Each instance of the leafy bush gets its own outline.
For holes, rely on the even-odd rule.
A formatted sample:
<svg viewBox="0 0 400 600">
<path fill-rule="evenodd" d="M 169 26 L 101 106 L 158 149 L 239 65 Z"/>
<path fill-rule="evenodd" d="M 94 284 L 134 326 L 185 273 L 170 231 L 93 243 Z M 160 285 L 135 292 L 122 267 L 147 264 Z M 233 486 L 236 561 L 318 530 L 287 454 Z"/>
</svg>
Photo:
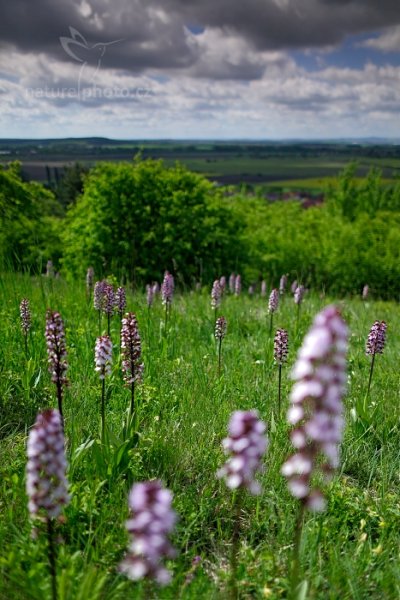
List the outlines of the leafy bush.
<svg viewBox="0 0 400 600">
<path fill-rule="evenodd" d="M 262 276 L 272 285 L 277 285 L 281 274 L 286 273 L 310 286 L 314 286 L 336 293 L 359 293 L 366 282 L 372 291 L 382 297 L 397 297 L 399 292 L 400 266 L 400 211 L 384 210 L 370 211 L 357 196 L 357 189 L 351 181 L 346 189 L 337 190 L 338 200 L 333 209 L 331 202 L 305 210 L 296 201 L 267 204 L 261 199 L 251 199 L 238 196 L 232 202 L 232 210 L 242 218 L 246 225 L 241 242 L 247 246 L 249 260 L 243 267 L 245 278 L 251 282 Z M 363 199 L 367 193 L 364 184 L 359 191 Z M 347 207 L 354 200 L 357 209 Z M 389 198 L 384 189 L 378 193 Z M 371 187 L 371 197 L 375 193 Z"/>
<path fill-rule="evenodd" d="M 354 166 L 350 165 L 326 191 L 324 204 L 305 210 L 298 201 L 268 203 L 264 198 L 251 196 L 244 191 L 235 195 L 226 194 L 202 176 L 191 172 L 179 164 L 167 169 L 162 162 L 137 158 L 131 163 L 100 163 L 85 176 L 83 193 L 70 203 L 66 217 L 62 218 L 64 209 L 51 192 L 36 183 L 23 183 L 17 162 L 0 171 L 0 260 L 11 268 L 38 268 L 50 258 L 56 263 L 61 255 L 60 236 L 63 241 L 62 265 L 64 273 L 82 278 L 88 266 L 93 266 L 98 277 L 112 273 L 120 279 L 142 282 L 160 278 L 165 269 L 173 271 L 181 283 L 191 283 L 196 279 L 208 284 L 218 275 L 232 271 L 241 272 L 245 286 L 262 278 L 276 286 L 281 275 L 287 273 L 306 284 L 338 294 L 359 293 L 366 282 L 373 293 L 382 297 L 398 297 L 400 274 L 400 182 L 384 186 L 379 171 L 373 171 L 361 182 L 355 178 Z M 74 182 L 82 180 L 79 168 L 72 172 Z"/>
<path fill-rule="evenodd" d="M 51 258 L 56 263 L 61 253 L 58 231 L 61 212 L 52 192 L 35 182 L 26 183 L 21 180 L 20 163 L 14 162 L 7 168 L 0 167 L 0 259 L 3 264 L 15 268 L 28 268 L 41 271 L 41 265 Z"/>
<path fill-rule="evenodd" d="M 339 214 L 345 219 L 352 222 L 364 213 L 372 218 L 375 216 L 378 211 L 389 211 L 400 212 L 400 180 L 390 185 L 384 185 L 382 179 L 381 172 L 376 169 L 371 169 L 367 176 L 359 182 L 355 178 L 357 164 L 350 164 L 339 176 L 336 180 L 333 185 L 329 186 L 326 195 L 326 201 L 332 212 Z"/>
<path fill-rule="evenodd" d="M 92 170 L 85 180 L 83 193 L 76 205 L 69 208 L 64 238 L 65 251 L 63 262 L 67 272 L 82 275 L 88 266 L 92 265 L 98 275 L 104 272 L 114 272 L 130 280 L 159 278 L 164 269 L 174 270 L 184 281 L 203 277 L 207 281 L 224 268 L 230 268 L 238 255 L 241 263 L 243 258 L 238 243 L 239 222 L 228 208 L 219 190 L 203 177 L 189 171 L 181 165 L 166 169 L 161 161 L 135 159 L 134 163 L 100 163 Z"/>
</svg>

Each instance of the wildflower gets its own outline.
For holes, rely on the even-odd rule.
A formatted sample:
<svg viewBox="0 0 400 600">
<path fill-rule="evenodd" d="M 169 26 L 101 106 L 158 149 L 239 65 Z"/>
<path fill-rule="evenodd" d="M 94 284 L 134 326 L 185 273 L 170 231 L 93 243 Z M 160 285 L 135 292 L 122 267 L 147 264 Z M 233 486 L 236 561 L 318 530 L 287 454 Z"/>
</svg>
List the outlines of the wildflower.
<svg viewBox="0 0 400 600">
<path fill-rule="evenodd" d="M 266 426 L 259 418 L 258 411 L 235 411 L 232 415 L 228 426 L 229 436 L 223 440 L 222 445 L 226 453 L 231 453 L 230 457 L 222 468 L 217 471 L 217 478 L 225 478 L 227 486 L 232 489 L 241 488 L 246 488 L 253 494 L 259 494 L 261 491 L 261 486 L 255 479 L 256 473 L 262 470 L 261 460 L 266 451 L 268 443 L 268 439 L 266 433 Z"/>
<path fill-rule="evenodd" d="M 113 286 L 105 280 L 96 282 L 94 289 L 94 307 L 96 310 L 103 311 L 109 318 L 113 315 L 116 302 L 116 297 Z"/>
<path fill-rule="evenodd" d="M 261 285 L 261 297 L 265 297 L 267 293 L 267 285 L 265 281 L 266 280 L 262 280 Z"/>
<path fill-rule="evenodd" d="M 31 327 L 31 314 L 29 300 L 23 297 L 20 304 L 20 309 L 21 325 L 22 331 L 25 337 L 27 336 Z"/>
<path fill-rule="evenodd" d="M 234 273 L 231 273 L 230 277 L 229 278 L 229 290 L 232 295 L 235 291 L 235 285 L 236 277 Z"/>
<path fill-rule="evenodd" d="M 170 306 L 172 302 L 174 291 L 174 280 L 173 275 L 166 271 L 163 282 L 161 288 L 162 301 L 163 305 Z"/>
<path fill-rule="evenodd" d="M 227 283 L 226 278 L 225 276 L 221 276 L 219 282 L 221 290 L 221 293 L 224 294 L 225 292 Z"/>
<path fill-rule="evenodd" d="M 215 310 L 220 306 L 222 293 L 220 285 L 219 280 L 215 280 L 212 287 L 211 296 L 211 307 Z"/>
<path fill-rule="evenodd" d="M 268 311 L 270 315 L 270 326 L 269 331 L 270 335 L 272 333 L 273 323 L 273 316 L 276 311 L 278 307 L 279 301 L 279 292 L 277 289 L 273 289 L 271 292 L 269 299 L 268 307 Z"/>
<path fill-rule="evenodd" d="M 60 313 L 48 310 L 46 316 L 46 326 L 45 333 L 49 367 L 49 371 L 52 376 L 52 381 L 56 384 L 57 390 L 58 406 L 61 417 L 63 417 L 62 404 L 63 388 L 68 382 L 65 374 L 68 368 L 66 347 L 64 325 Z"/>
<path fill-rule="evenodd" d="M 255 288 L 254 285 L 250 285 L 248 289 L 248 293 L 251 298 L 253 296 L 255 292 Z"/>
<path fill-rule="evenodd" d="M 103 380 L 111 374 L 112 362 L 112 343 L 110 338 L 106 335 L 97 337 L 95 347 L 95 369 L 99 374 L 100 379 Z"/>
<path fill-rule="evenodd" d="M 227 322 L 225 316 L 221 316 L 217 318 L 215 328 L 215 338 L 221 340 L 225 337 L 227 329 Z"/>
<path fill-rule="evenodd" d="M 134 410 L 135 396 L 135 383 L 141 381 L 143 370 L 143 364 L 141 361 L 141 341 L 136 318 L 135 313 L 126 313 L 125 317 L 122 319 L 121 340 L 122 368 L 124 380 L 126 385 L 131 387 L 131 398 L 130 411 L 132 416 Z"/>
<path fill-rule="evenodd" d="M 278 367 L 278 408 L 277 406 L 278 414 L 280 418 L 281 412 L 282 370 L 282 365 L 286 362 L 287 358 L 288 350 L 288 332 L 284 329 L 277 329 L 274 340 L 274 359 Z"/>
<path fill-rule="evenodd" d="M 279 292 L 277 289 L 273 289 L 270 294 L 268 306 L 268 310 L 270 314 L 276 312 L 279 302 Z"/>
<path fill-rule="evenodd" d="M 292 404 L 288 412 L 288 422 L 296 427 L 291 432 L 292 445 L 298 450 L 283 465 L 281 472 L 288 480 L 288 485 L 291 493 L 302 501 L 305 506 L 312 510 L 324 510 L 325 501 L 321 491 L 317 489 L 311 489 L 313 475 L 321 471 L 327 481 L 339 463 L 339 446 L 341 441 L 343 425 L 343 411 L 342 398 L 345 392 L 346 378 L 346 356 L 348 333 L 347 327 L 335 306 L 328 306 L 315 317 L 312 327 L 304 339 L 292 375 L 295 381 L 291 395 Z"/>
<path fill-rule="evenodd" d="M 280 279 L 279 290 L 280 295 L 283 295 L 286 289 L 288 279 L 286 274 L 282 275 Z"/>
<path fill-rule="evenodd" d="M 305 291 L 305 290 L 304 286 L 301 285 L 297 287 L 294 293 L 294 298 L 295 304 L 299 305 L 301 304 L 304 297 Z"/>
<path fill-rule="evenodd" d="M 147 284 L 146 287 L 146 295 L 147 305 L 149 309 L 152 305 L 154 300 L 155 291 L 154 293 L 154 286 Z"/>
<path fill-rule="evenodd" d="M 106 335 L 97 337 L 95 347 L 95 370 L 99 373 L 99 377 L 102 383 L 101 390 L 101 438 L 104 443 L 105 440 L 105 403 L 106 397 L 105 378 L 111 374 L 112 366 L 112 343 L 110 337 Z"/>
<path fill-rule="evenodd" d="M 387 326 L 385 321 L 375 321 L 371 328 L 367 339 L 366 346 L 366 354 L 372 356 L 368 385 L 367 393 L 364 402 L 364 412 L 366 409 L 366 400 L 369 394 L 371 385 L 375 361 L 375 356 L 378 354 L 382 354 L 384 349 L 386 338 L 386 332 Z"/>
<path fill-rule="evenodd" d="M 365 300 L 368 298 L 369 292 L 369 287 L 368 285 L 364 285 L 362 292 L 362 299 Z"/>
<path fill-rule="evenodd" d="M 114 289 L 112 285 L 107 282 L 104 282 L 103 287 L 103 298 L 102 309 L 105 314 L 109 317 L 113 315 L 116 302 L 115 297 Z"/>
<path fill-rule="evenodd" d="M 160 293 L 160 286 L 158 282 L 154 282 L 153 287 L 152 285 L 153 293 L 155 296 Z"/>
<path fill-rule="evenodd" d="M 168 490 L 163 488 L 159 480 L 134 484 L 129 495 L 129 507 L 131 511 L 131 516 L 126 522 L 126 529 L 132 537 L 128 552 L 120 566 L 120 570 L 132 580 L 138 580 L 143 578 L 154 579 L 159 585 L 167 585 L 171 579 L 171 574 L 162 564 L 162 560 L 176 557 L 176 552 L 167 537 L 173 532 L 177 517 L 172 508 L 172 493 Z"/>
<path fill-rule="evenodd" d="M 369 333 L 366 344 L 366 354 L 369 355 L 382 354 L 384 349 L 386 338 L 386 333 L 387 325 L 385 321 L 380 321 L 376 320 L 372 326 Z"/>
<path fill-rule="evenodd" d="M 130 385 L 140 380 L 143 372 L 143 365 L 141 362 L 141 341 L 136 317 L 134 313 L 126 313 L 122 320 L 121 339 L 122 363 L 122 368 L 125 384 Z"/>
<path fill-rule="evenodd" d="M 67 383 L 65 376 L 68 367 L 66 359 L 67 355 L 66 349 L 64 325 L 60 313 L 48 310 L 46 316 L 46 327 L 45 334 L 47 345 L 48 360 L 49 366 L 49 371 L 52 375 L 52 380 L 55 384 L 59 382 L 63 384 Z"/>
<path fill-rule="evenodd" d="M 222 342 L 226 334 L 227 328 L 227 322 L 224 316 L 220 316 L 216 321 L 215 328 L 215 337 L 218 341 L 218 375 L 220 376 L 221 372 L 222 360 Z"/>
<path fill-rule="evenodd" d="M 27 467 L 26 489 L 29 500 L 28 506 L 31 517 L 43 516 L 47 519 L 59 517 L 64 506 L 69 503 L 68 484 L 66 477 L 66 460 L 64 450 L 64 439 L 61 414 L 55 409 L 48 409 L 37 416 L 36 421 L 30 432 L 27 445 L 27 454 L 28 458 Z"/>
<path fill-rule="evenodd" d="M 101 311 L 103 307 L 104 303 L 105 287 L 108 283 L 104 281 L 97 281 L 94 287 L 94 299 L 93 297 L 94 304 L 94 308 L 99 311 Z"/>
<path fill-rule="evenodd" d="M 277 329 L 274 340 L 274 360 L 278 365 L 282 365 L 287 360 L 288 350 L 288 332 L 284 329 Z"/>
<path fill-rule="evenodd" d="M 240 295 L 241 291 L 241 278 L 240 274 L 238 274 L 235 279 L 235 286 L 234 291 L 235 289 L 235 295 Z"/>
<path fill-rule="evenodd" d="M 294 294 L 298 286 L 298 284 L 297 280 L 294 280 L 291 285 L 291 290 L 292 294 Z"/>
<path fill-rule="evenodd" d="M 122 287 L 118 287 L 114 297 L 115 307 L 117 312 L 122 318 L 122 315 L 126 308 L 126 292 L 124 288 Z"/>
</svg>

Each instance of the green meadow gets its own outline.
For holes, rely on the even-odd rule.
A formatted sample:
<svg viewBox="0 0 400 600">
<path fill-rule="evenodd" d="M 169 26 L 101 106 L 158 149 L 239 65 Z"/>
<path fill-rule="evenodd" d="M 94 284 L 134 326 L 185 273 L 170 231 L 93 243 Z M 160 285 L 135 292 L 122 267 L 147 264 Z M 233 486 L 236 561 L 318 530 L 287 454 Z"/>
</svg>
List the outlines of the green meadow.
<svg viewBox="0 0 400 600">
<path fill-rule="evenodd" d="M 225 459 L 221 446 L 232 410 L 256 409 L 268 426 L 269 448 L 264 460 L 261 496 L 245 495 L 239 516 L 239 552 L 237 582 L 240 599 L 288 598 L 289 570 L 298 502 L 291 496 L 279 469 L 292 450 L 286 416 L 291 386 L 290 372 L 303 338 L 317 312 L 330 303 L 336 303 L 349 327 L 348 388 L 345 400 L 345 429 L 339 470 L 326 489 L 327 507 L 324 513 L 306 513 L 300 549 L 301 598 L 324 600 L 397 599 L 400 595 L 400 493 L 399 394 L 400 310 L 397 302 L 346 296 L 330 297 L 313 288 L 306 295 L 298 315 L 291 293 L 284 296 L 274 317 L 272 336 L 269 329 L 266 297 L 225 295 L 219 313 L 227 318 L 228 330 L 222 346 L 222 372 L 218 376 L 217 349 L 214 333 L 215 315 L 210 305 L 211 281 L 199 291 L 176 292 L 167 328 L 160 299 L 148 310 L 144 292 L 127 290 L 127 309 L 136 313 L 142 340 L 144 375 L 142 384 L 137 386 L 137 404 L 134 421 L 130 430 L 125 427 L 130 394 L 121 377 L 119 316 L 112 317 L 111 336 L 114 346 L 112 375 L 106 379 L 106 437 L 101 441 L 100 428 L 101 381 L 94 369 L 94 340 L 107 327 L 104 317 L 99 329 L 98 315 L 86 293 L 84 278 L 67 282 L 63 279 L 8 273 L 0 277 L 0 598 L 7 600 L 48 600 L 51 596 L 44 523 L 30 521 L 25 490 L 26 440 L 38 411 L 56 406 L 56 393 L 48 369 L 44 332 L 46 308 L 61 312 L 65 325 L 69 368 L 64 403 L 66 447 L 71 501 L 57 526 L 58 595 L 60 600 L 175 599 L 213 600 L 229 598 L 229 568 L 232 534 L 235 526 L 234 495 L 215 474 Z M 129 542 L 123 522 L 128 518 L 127 496 L 132 483 L 157 478 L 174 493 L 173 506 L 180 518 L 172 541 L 178 552 L 177 559 L 168 562 L 173 581 L 162 589 L 152 583 L 131 582 L 117 570 Z M 387 343 L 383 354 L 377 356 L 370 395 L 366 396 L 371 357 L 365 355 L 365 342 L 371 325 L 377 318 L 388 323 Z M 283 370 L 283 408 L 278 415 L 277 398 L 278 371 L 273 359 L 273 335 L 278 326 L 289 330 L 289 359 Z M 24 296 L 31 302 L 32 322 L 26 354 L 19 319 L 19 303 Z"/>
</svg>

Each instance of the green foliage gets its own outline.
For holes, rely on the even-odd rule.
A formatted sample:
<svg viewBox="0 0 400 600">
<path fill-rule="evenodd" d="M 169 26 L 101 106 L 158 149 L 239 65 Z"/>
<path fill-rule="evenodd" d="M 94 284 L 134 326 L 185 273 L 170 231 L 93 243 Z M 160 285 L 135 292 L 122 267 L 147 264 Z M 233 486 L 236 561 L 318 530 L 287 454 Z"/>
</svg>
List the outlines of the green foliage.
<svg viewBox="0 0 400 600">
<path fill-rule="evenodd" d="M 40 272 L 43 263 L 50 259 L 56 263 L 60 255 L 60 245 L 58 236 L 60 209 L 52 193 L 36 182 L 27 183 L 22 181 L 20 171 L 20 164 L 15 162 L 10 164 L 7 169 L 0 167 L 0 261 L 5 265 L 21 269 L 29 268 Z"/>
<path fill-rule="evenodd" d="M 57 183 L 54 190 L 58 201 L 65 210 L 70 205 L 75 203 L 78 197 L 82 192 L 84 179 L 87 174 L 89 169 L 81 163 L 75 162 L 72 166 L 68 166 L 64 168 L 61 179 Z"/>
<path fill-rule="evenodd" d="M 245 195 L 231 199 L 232 209 L 246 224 L 242 241 L 247 248 L 248 259 L 243 271 L 248 281 L 263 277 L 276 286 L 282 273 L 287 273 L 306 284 L 336 293 L 359 293 L 366 282 L 374 294 L 388 298 L 397 297 L 399 292 L 400 268 L 400 182 L 389 188 L 382 186 L 379 174 L 373 171 L 360 185 L 353 177 L 355 168 L 350 167 L 327 193 L 327 200 L 323 205 L 304 209 L 297 201 L 268 203 L 259 198 L 248 199 Z"/>
<path fill-rule="evenodd" d="M 166 169 L 161 161 L 136 161 L 132 164 L 103 163 L 96 166 L 86 178 L 82 195 L 68 213 L 64 239 L 65 250 L 63 262 L 66 270 L 74 274 L 82 274 L 90 264 L 98 274 L 109 271 L 116 272 L 131 280 L 160 278 L 164 269 L 174 271 L 182 281 L 204 277 L 208 279 L 224 267 L 229 267 L 240 253 L 237 244 L 238 223 L 228 210 L 221 195 L 215 187 L 202 176 L 192 173 L 180 165 Z"/>
<path fill-rule="evenodd" d="M 235 196 L 231 188 L 218 188 L 200 175 L 190 172 L 180 164 L 167 169 L 161 161 L 141 160 L 138 156 L 133 163 L 100 163 L 83 178 L 83 170 L 78 164 L 68 172 L 60 190 L 62 203 L 70 202 L 67 216 L 62 218 L 64 210 L 49 191 L 35 183 L 26 183 L 21 180 L 18 163 L 0 171 L 0 258 L 5 265 L 20 269 L 29 268 L 39 270 L 48 259 L 62 263 L 65 275 L 82 277 L 88 266 L 93 266 L 98 278 L 113 272 L 117 279 L 138 282 L 160 280 L 165 269 L 174 273 L 178 283 L 189 284 L 196 280 L 210 281 L 222 273 L 241 272 L 245 286 L 262 278 L 276 286 L 282 273 L 287 273 L 306 284 L 336 293 L 359 293 L 366 282 L 376 296 L 388 298 L 398 297 L 400 274 L 400 180 L 384 186 L 379 171 L 372 170 L 365 179 L 356 178 L 356 165 L 352 164 L 326 189 L 324 204 L 304 210 L 298 201 L 267 202 L 260 194 L 253 196 L 245 190 Z M 83 184 L 83 193 L 73 201 Z"/>
<path fill-rule="evenodd" d="M 400 180 L 395 181 L 393 184 L 384 186 L 382 180 L 381 172 L 377 169 L 371 169 L 366 177 L 361 180 L 357 180 L 355 176 L 357 165 L 353 163 L 344 169 L 335 182 L 328 187 L 326 198 L 327 203 L 332 212 L 340 214 L 347 221 L 354 221 L 364 213 L 372 218 L 380 211 L 389 211 L 400 212 Z"/>
</svg>

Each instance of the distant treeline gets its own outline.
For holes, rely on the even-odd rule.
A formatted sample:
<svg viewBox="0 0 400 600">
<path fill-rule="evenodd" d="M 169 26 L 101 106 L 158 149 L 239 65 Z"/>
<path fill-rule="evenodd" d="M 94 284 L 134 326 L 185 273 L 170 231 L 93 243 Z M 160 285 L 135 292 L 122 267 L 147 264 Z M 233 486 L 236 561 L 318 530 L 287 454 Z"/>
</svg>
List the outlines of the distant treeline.
<svg viewBox="0 0 400 600">
<path fill-rule="evenodd" d="M 46 159 L 57 160 L 61 159 L 78 160 L 90 157 L 119 158 L 124 156 L 128 159 L 140 151 L 144 158 L 196 157 L 201 158 L 205 155 L 219 157 L 237 155 L 256 158 L 303 157 L 346 158 L 350 160 L 363 157 L 383 159 L 387 158 L 400 159 L 400 143 L 381 143 L 370 140 L 354 142 L 345 140 L 341 142 L 283 141 L 279 142 L 221 141 L 128 140 L 112 140 L 105 138 L 65 138 L 67 139 L 28 140 L 0 139 L 0 154 L 10 159 Z"/>
<path fill-rule="evenodd" d="M 97 277 L 113 274 L 119 279 L 139 284 L 161 278 L 165 269 L 172 271 L 182 285 L 191 285 L 197 280 L 209 285 L 215 277 L 235 271 L 241 273 L 246 285 L 265 279 L 275 286 L 284 272 L 305 284 L 336 293 L 359 293 L 365 283 L 380 297 L 398 297 L 400 277 L 400 182 L 383 186 L 379 171 L 373 171 L 361 181 L 356 179 L 353 165 L 346 169 L 325 191 L 325 203 L 305 209 L 296 200 L 270 203 L 263 198 L 243 193 L 226 194 L 225 190 L 179 164 L 167 169 L 161 160 L 144 160 L 138 157 L 132 163 L 100 163 L 88 172 L 78 165 L 68 170 L 56 195 L 39 184 L 22 181 L 18 162 L 0 170 L 0 258 L 4 267 L 35 272 L 43 271 L 47 261 L 51 259 L 63 276 L 83 278 L 88 266 L 94 267 Z"/>
</svg>

